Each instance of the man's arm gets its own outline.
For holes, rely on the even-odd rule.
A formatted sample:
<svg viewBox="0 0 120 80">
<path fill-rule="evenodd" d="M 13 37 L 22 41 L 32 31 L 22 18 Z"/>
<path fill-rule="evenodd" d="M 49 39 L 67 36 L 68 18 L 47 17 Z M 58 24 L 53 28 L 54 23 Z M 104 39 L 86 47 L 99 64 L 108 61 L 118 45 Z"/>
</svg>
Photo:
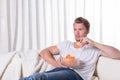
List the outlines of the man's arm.
<svg viewBox="0 0 120 80">
<path fill-rule="evenodd" d="M 57 46 L 53 46 L 49 47 L 45 49 L 42 50 L 39 55 L 45 60 L 52 65 L 56 67 L 62 67 L 62 65 L 58 62 L 56 61 L 53 55 L 55 55 L 59 54 L 59 50 L 58 50 Z"/>
<path fill-rule="evenodd" d="M 117 49 L 111 46 L 106 45 L 95 42 L 94 41 L 94 46 L 95 46 L 101 50 L 102 52 L 102 54 L 100 55 L 108 57 L 115 59 L 120 59 L 120 51 Z"/>
<path fill-rule="evenodd" d="M 106 45 L 99 43 L 95 42 L 92 40 L 86 37 L 81 39 L 83 40 L 83 44 L 86 44 L 97 47 L 99 49 L 103 52 L 102 53 L 101 55 L 107 57 L 115 59 L 120 59 L 120 50 L 117 49 L 111 46 Z"/>
</svg>

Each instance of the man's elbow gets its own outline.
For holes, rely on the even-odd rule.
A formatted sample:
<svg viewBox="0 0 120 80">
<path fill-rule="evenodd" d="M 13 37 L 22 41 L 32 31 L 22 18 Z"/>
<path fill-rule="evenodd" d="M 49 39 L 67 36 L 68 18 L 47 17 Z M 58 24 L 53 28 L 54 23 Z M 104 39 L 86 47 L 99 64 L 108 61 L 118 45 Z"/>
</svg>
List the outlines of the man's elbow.
<svg viewBox="0 0 120 80">
<path fill-rule="evenodd" d="M 44 56 L 45 50 L 42 50 L 39 52 L 39 56 L 42 56 L 40 57 Z"/>
<path fill-rule="evenodd" d="M 47 48 L 42 50 L 41 50 L 39 54 L 39 56 L 44 57 L 46 55 L 48 55 L 49 51 Z"/>
</svg>

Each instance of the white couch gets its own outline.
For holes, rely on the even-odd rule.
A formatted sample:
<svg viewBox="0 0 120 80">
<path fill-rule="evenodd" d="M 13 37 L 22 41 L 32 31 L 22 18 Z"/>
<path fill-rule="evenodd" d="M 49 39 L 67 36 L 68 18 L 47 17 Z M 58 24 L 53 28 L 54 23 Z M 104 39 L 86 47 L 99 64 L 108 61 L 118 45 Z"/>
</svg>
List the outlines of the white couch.
<svg viewBox="0 0 120 80">
<path fill-rule="evenodd" d="M 98 78 L 100 80 L 120 80 L 120 60 L 110 59 L 112 58 L 103 57 L 101 56 L 98 61 L 96 68 L 95 74 Z"/>
<path fill-rule="evenodd" d="M 46 62 L 41 58 L 38 55 L 39 51 L 29 50 L 31 51 L 26 51 L 22 52 L 18 51 L 10 52 L 5 54 L 1 54 L 0 52 L 0 80 L 17 80 L 22 77 L 28 76 L 36 72 L 41 72 L 49 70 L 53 68 L 53 66 L 52 66 Z M 97 64 L 94 76 L 92 80 L 120 80 L 120 60 L 117 60 L 104 57 L 100 57 Z"/>
</svg>

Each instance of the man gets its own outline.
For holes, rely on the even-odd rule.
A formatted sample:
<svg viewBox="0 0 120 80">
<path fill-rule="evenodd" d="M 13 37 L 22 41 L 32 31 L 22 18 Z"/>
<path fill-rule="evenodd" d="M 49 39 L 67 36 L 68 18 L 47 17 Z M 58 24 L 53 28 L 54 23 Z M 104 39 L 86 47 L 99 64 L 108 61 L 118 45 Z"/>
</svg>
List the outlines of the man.
<svg viewBox="0 0 120 80">
<path fill-rule="evenodd" d="M 100 55 L 103 56 L 110 57 L 108 58 L 120 59 L 120 51 L 117 49 L 111 46 L 106 45 L 98 43 L 88 38 L 87 35 L 89 32 L 90 26 L 89 21 L 81 17 L 77 17 L 79 18 L 76 18 L 73 25 L 74 33 L 75 38 L 76 42 L 66 41 L 60 43 L 54 46 L 49 47 L 45 49 L 40 52 L 40 56 L 44 59 L 49 63 L 55 67 L 55 69 L 45 72 L 41 73 L 37 73 L 30 76 L 22 79 L 23 80 L 91 80 L 91 78 L 93 75 L 98 58 Z M 53 55 L 57 55 L 58 53 L 61 57 L 57 60 L 54 59 Z"/>
</svg>

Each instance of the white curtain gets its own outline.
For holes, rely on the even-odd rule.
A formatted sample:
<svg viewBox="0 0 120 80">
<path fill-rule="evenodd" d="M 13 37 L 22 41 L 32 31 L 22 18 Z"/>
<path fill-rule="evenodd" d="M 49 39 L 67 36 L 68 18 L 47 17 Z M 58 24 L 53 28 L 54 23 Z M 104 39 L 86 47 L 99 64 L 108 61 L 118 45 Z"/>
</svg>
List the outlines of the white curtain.
<svg viewBox="0 0 120 80">
<path fill-rule="evenodd" d="M 118 0 L 110 0 L 112 1 L 107 0 L 103 1 L 104 0 L 0 0 L 0 52 L 7 52 L 17 50 L 24 51 L 22 50 L 27 50 L 31 49 L 40 50 L 51 45 L 55 45 L 59 42 L 66 40 L 70 40 L 74 41 L 73 28 L 73 22 L 75 18 L 80 16 L 84 17 L 90 21 L 91 25 L 91 30 L 89 35 L 88 36 L 92 39 L 96 41 L 112 45 L 120 48 L 120 39 L 119 37 L 120 31 L 118 30 L 120 25 L 119 21 L 120 17 L 120 15 L 119 17 L 120 12 L 118 8 L 120 7 L 120 1 Z"/>
</svg>

